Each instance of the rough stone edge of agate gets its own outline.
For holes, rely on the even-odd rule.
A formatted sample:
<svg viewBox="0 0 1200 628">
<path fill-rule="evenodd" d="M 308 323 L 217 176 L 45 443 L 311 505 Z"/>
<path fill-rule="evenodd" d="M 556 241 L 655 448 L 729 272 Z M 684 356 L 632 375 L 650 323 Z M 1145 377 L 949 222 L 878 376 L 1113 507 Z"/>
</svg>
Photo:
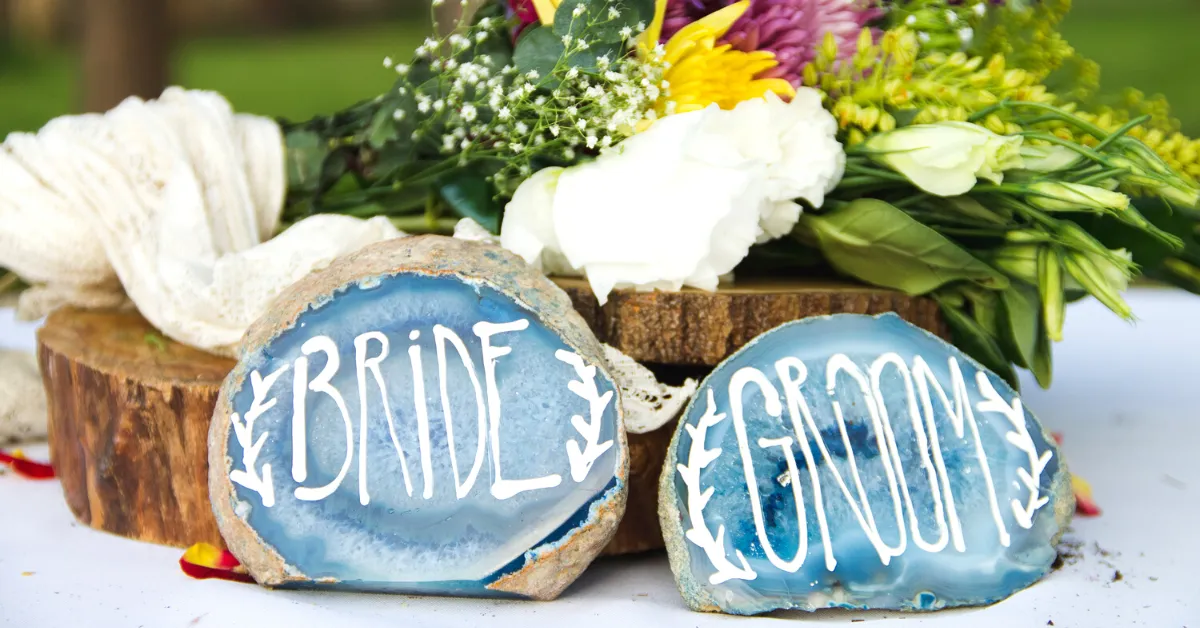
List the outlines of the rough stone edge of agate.
<svg viewBox="0 0 1200 628">
<path fill-rule="evenodd" d="M 803 603 L 789 604 L 755 610 L 740 611 L 724 608 L 695 577 L 690 568 L 691 559 L 678 505 L 679 497 L 674 483 L 676 457 L 680 436 L 694 405 L 698 403 L 712 375 L 742 352 L 749 349 L 774 331 L 787 327 L 843 316 L 868 316 L 879 320 L 895 319 L 955 350 L 966 358 L 971 365 L 988 373 L 993 373 L 966 353 L 929 331 L 907 322 L 892 311 L 874 315 L 847 313 L 814 316 L 784 323 L 755 337 L 716 366 L 698 385 L 697 391 L 684 409 L 668 448 L 665 462 L 659 478 L 658 514 L 671 569 L 684 602 L 692 610 L 702 612 L 716 612 L 741 615 L 754 615 L 779 610 L 821 610 Z M 1056 441 L 1039 418 L 1027 409 L 1041 427 L 1043 440 L 1053 448 L 1058 460 L 1058 470 L 1051 483 L 1051 490 L 1056 496 L 1054 517 L 1059 529 L 1049 543 L 1055 547 L 1060 542 L 1074 514 L 1076 503 L 1067 464 Z M 898 609 L 879 610 L 922 611 L 911 606 Z M 1006 598 L 983 602 L 980 606 L 989 605 Z M 1044 578 L 1049 569 L 1049 564 L 1038 580 Z"/>
<path fill-rule="evenodd" d="M 599 343 L 562 290 L 515 255 L 496 246 L 440 236 L 428 235 L 397 238 L 378 243 L 333 261 L 328 267 L 312 272 L 285 290 L 247 331 L 238 350 L 239 361 L 220 389 L 208 438 L 210 500 L 219 529 L 229 549 L 261 585 L 273 587 L 294 583 L 337 583 L 330 578 L 314 580 L 287 562 L 275 549 L 263 541 L 235 510 L 237 496 L 229 475 L 233 463 L 227 452 L 233 392 L 241 389 L 250 369 L 246 360 L 250 347 L 262 347 L 293 327 L 303 313 L 324 307 L 339 293 L 364 280 L 406 273 L 456 276 L 470 283 L 486 282 L 538 317 L 539 321 L 561 337 L 616 388 Z M 601 551 L 615 533 L 626 506 L 629 464 L 623 412 L 619 395 L 614 395 L 618 464 L 615 487 L 592 503 L 588 512 L 596 519 L 555 541 L 528 550 L 524 567 L 489 584 L 488 588 L 542 600 L 553 599 L 569 586 Z"/>
</svg>

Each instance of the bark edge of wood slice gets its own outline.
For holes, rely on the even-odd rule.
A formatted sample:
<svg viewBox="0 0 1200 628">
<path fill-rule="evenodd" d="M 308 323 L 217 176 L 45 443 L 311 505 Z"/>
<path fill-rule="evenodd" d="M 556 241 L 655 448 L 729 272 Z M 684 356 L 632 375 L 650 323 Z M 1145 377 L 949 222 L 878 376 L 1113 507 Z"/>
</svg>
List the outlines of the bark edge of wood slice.
<svg viewBox="0 0 1200 628">
<path fill-rule="evenodd" d="M 179 547 L 202 542 L 224 547 L 208 500 L 207 445 L 209 425 L 220 387 L 235 361 L 199 351 L 164 338 L 136 312 L 97 311 L 63 308 L 51 314 L 38 332 L 38 356 L 47 393 L 51 458 L 61 482 L 67 503 L 76 518 L 91 527 L 138 540 Z M 754 337 L 782 323 L 810 316 L 844 313 L 878 314 L 889 311 L 944 338 L 948 335 L 935 302 L 890 291 L 849 285 L 769 281 L 749 282 L 715 292 L 614 292 L 602 307 L 583 280 L 557 279 L 600 340 L 645 363 L 703 368 L 715 365 Z M 676 424 L 672 422 L 648 434 L 630 434 L 630 488 L 626 513 L 604 555 L 635 553 L 663 548 L 657 513 L 657 481 Z"/>
<path fill-rule="evenodd" d="M 66 308 L 51 313 L 38 333 L 38 357 L 47 395 L 50 454 L 69 508 L 79 521 L 112 534 L 182 548 L 201 541 L 224 547 L 209 502 L 207 471 L 207 444 L 209 425 L 220 385 L 235 362 L 164 339 L 136 312 L 96 311 Z"/>
<path fill-rule="evenodd" d="M 619 290 L 610 294 L 606 303 L 601 306 L 585 280 L 574 278 L 555 278 L 599 339 L 642 363 L 687 366 L 714 366 L 759 335 L 784 323 L 808 317 L 838 313 L 877 314 L 894 311 L 904 320 L 944 338 L 949 336 L 938 306 L 933 300 L 889 290 L 832 281 L 818 282 L 776 279 L 751 279 L 711 292 L 689 289 L 676 292 Z"/>
</svg>

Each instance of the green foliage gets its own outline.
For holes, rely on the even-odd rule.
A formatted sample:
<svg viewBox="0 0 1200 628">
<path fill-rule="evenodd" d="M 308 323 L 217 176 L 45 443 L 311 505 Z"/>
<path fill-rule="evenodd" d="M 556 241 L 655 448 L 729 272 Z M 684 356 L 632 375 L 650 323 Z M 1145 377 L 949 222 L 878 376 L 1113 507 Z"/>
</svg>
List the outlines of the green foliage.
<svg viewBox="0 0 1200 628">
<path fill-rule="evenodd" d="M 843 273 L 868 283 L 913 294 L 927 294 L 951 282 L 967 281 L 991 288 L 1003 289 L 1009 283 L 1006 277 L 934 230 L 886 202 L 870 198 L 861 198 L 824 213 L 804 213 L 798 225 L 797 235 L 814 243 L 833 267 Z"/>
<path fill-rule="evenodd" d="M 460 216 L 473 219 L 492 233 L 499 233 L 503 206 L 496 198 L 488 178 L 489 174 L 479 165 L 457 169 L 439 180 L 438 193 L 447 206 Z"/>
</svg>

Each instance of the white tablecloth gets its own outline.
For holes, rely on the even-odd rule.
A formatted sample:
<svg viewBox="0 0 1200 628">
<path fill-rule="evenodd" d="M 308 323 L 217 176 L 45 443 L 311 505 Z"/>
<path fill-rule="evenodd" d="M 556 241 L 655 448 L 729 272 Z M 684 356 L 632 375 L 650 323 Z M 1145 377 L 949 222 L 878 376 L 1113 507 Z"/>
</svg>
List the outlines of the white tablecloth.
<svg viewBox="0 0 1200 628">
<path fill-rule="evenodd" d="M 338 593 L 272 591 L 245 584 L 187 578 L 176 565 L 182 550 L 140 543 L 97 532 L 75 522 L 63 502 L 58 484 L 0 476 L 0 627 L 287 627 L 540 626 L 644 626 L 777 625 L 781 619 L 813 623 L 994 628 L 1049 626 L 1091 628 L 1114 626 L 1200 627 L 1200 296 L 1140 289 L 1130 299 L 1141 320 L 1135 326 L 1123 323 L 1093 302 L 1070 307 L 1066 341 L 1057 347 L 1054 388 L 1047 392 L 1025 383 L 1025 401 L 1052 429 L 1065 435 L 1065 454 L 1072 469 L 1091 481 L 1104 514 L 1095 519 L 1076 519 L 1072 532 L 1077 556 L 1040 583 L 992 607 L 917 615 L 834 611 L 812 614 L 793 612 L 752 619 L 692 613 L 682 605 L 663 554 L 597 561 L 558 601 L 543 603 Z M 28 328 L 17 330 L 0 315 L 0 345 L 30 345 Z"/>
</svg>

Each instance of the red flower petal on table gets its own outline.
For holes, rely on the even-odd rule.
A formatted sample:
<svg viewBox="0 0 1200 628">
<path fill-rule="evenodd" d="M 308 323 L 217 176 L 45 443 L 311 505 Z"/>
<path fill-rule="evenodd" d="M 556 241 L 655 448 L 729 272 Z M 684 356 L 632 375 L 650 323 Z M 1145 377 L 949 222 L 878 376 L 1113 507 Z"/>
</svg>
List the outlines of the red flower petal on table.
<svg viewBox="0 0 1200 628">
<path fill-rule="evenodd" d="M 1076 514 L 1080 516 L 1090 517 L 1099 516 L 1102 512 L 1093 499 L 1090 485 L 1087 481 L 1080 477 L 1073 475 L 1071 479 L 1077 505 Z"/>
<path fill-rule="evenodd" d="M 1081 477 L 1071 474 L 1072 489 L 1076 499 L 1076 514 L 1080 516 L 1089 517 L 1099 516 L 1102 512 L 1094 500 L 1090 484 Z M 1051 434 L 1057 444 L 1061 445 L 1063 441 L 1062 434 L 1055 432 Z"/>
<path fill-rule="evenodd" d="M 50 464 L 32 461 L 27 459 L 21 450 L 13 450 L 11 454 L 0 451 L 0 463 L 13 469 L 18 475 L 30 479 L 51 479 L 55 477 L 54 469 Z"/>
<path fill-rule="evenodd" d="M 195 579 L 218 579 L 250 583 L 254 582 L 240 563 L 229 551 L 219 549 L 207 543 L 197 543 L 187 549 L 179 561 L 180 567 L 185 574 Z"/>
</svg>

